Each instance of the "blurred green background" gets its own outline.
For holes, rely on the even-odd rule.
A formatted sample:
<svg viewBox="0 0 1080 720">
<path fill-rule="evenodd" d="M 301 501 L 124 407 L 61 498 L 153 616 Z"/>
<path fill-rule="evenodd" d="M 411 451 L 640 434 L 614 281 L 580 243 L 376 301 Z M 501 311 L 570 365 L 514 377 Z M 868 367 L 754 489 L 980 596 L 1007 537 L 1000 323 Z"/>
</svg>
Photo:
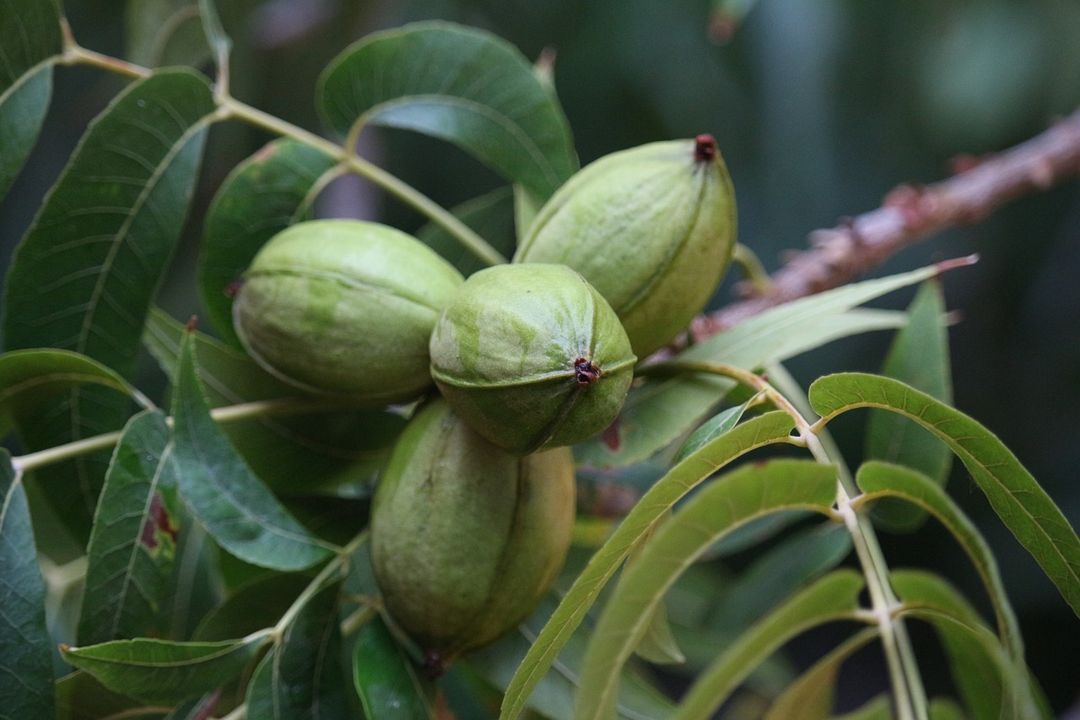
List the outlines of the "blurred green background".
<svg viewBox="0 0 1080 720">
<path fill-rule="evenodd" d="M 240 99 L 308 128 L 321 129 L 312 101 L 318 71 L 347 44 L 373 30 L 417 19 L 445 18 L 489 29 L 516 44 L 532 60 L 548 47 L 556 51 L 555 79 L 583 164 L 609 152 L 650 141 L 714 133 L 738 188 L 740 237 L 774 270 L 785 249 L 804 247 L 807 232 L 872 208 L 898 182 L 931 182 L 947 175 L 954 154 L 993 152 L 1037 133 L 1080 104 L 1080 2 L 1065 0 L 897 0 L 886 2 L 779 0 L 728 3 L 733 11 L 751 9 L 731 36 L 711 0 L 452 0 L 357 2 L 338 0 L 218 0 L 234 43 L 234 92 Z M 1080 188 L 1075 180 L 1049 192 L 1023 199 L 975 226 L 950 232 L 905 252 L 877 271 L 879 275 L 978 250 L 983 261 L 944 278 L 948 304 L 963 320 L 951 330 L 956 405 L 998 433 L 1062 507 L 1074 526 L 1080 526 Z M 999 524 L 962 468 L 954 471 L 950 490 L 990 539 L 1023 627 L 1030 664 L 1059 712 L 1080 712 L 1080 624 L 1035 564 Z M 60 69 L 49 119 L 27 168 L 0 209 L 0 269 L 5 267 L 18 240 L 86 125 L 123 83 L 91 69 Z M 444 204 L 453 205 L 498 185 L 500 180 L 452 147 L 402 132 L 368 130 L 360 151 Z M 227 171 L 270 138 L 241 125 L 215 127 L 184 243 L 163 292 L 162 303 L 179 318 L 199 313 L 192 275 L 203 211 Z M 931 523 L 916 535 L 884 538 L 891 564 L 933 566 L 961 585 L 980 606 L 986 605 L 967 562 L 947 534 Z M 322 215 L 375 218 L 412 231 L 422 219 L 358 179 L 335 183 L 322 198 Z M 114 55 L 124 54 L 124 5 L 116 0 L 69 0 L 63 4 L 81 44 Z M 877 370 L 890 338 L 882 333 L 837 343 L 791 364 L 804 383 L 831 370 Z M 885 684 L 876 655 L 842 676 L 843 704 L 849 706 Z M 932 635 L 916 631 L 930 689 L 947 689 L 949 683 Z M 858 421 L 837 425 L 843 447 L 857 460 L 861 442 Z M 830 636 L 816 634 L 792 647 L 794 656 L 809 661 Z M 163 382 L 148 361 L 143 385 Z M 716 305 L 730 300 L 730 282 L 713 298 Z M 911 296 L 900 294 L 883 304 L 903 308 Z"/>
</svg>

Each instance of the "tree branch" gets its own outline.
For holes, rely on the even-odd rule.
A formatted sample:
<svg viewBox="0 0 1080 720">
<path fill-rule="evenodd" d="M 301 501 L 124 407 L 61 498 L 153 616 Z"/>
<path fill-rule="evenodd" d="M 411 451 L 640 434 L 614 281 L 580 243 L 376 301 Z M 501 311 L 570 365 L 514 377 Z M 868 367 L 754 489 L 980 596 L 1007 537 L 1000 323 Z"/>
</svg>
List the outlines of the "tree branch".
<svg viewBox="0 0 1080 720">
<path fill-rule="evenodd" d="M 798 253 L 772 276 L 770 288 L 695 319 L 690 332 L 695 341 L 702 340 L 776 305 L 842 285 L 875 268 L 901 250 L 949 227 L 979 222 L 997 208 L 1015 198 L 1043 190 L 1080 174 L 1080 110 L 1037 136 L 999 154 L 980 158 L 964 156 L 954 161 L 957 175 L 929 186 L 900 185 L 885 197 L 882 207 L 847 220 L 833 228 L 813 231 L 808 238 L 811 249 Z"/>
</svg>

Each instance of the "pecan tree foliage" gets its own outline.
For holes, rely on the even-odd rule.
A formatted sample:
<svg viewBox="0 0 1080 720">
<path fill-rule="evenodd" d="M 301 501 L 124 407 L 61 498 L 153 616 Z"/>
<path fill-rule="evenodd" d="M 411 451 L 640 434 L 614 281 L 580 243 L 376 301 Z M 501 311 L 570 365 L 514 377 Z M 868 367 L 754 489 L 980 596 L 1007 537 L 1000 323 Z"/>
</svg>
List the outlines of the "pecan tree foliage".
<svg viewBox="0 0 1080 720">
<path fill-rule="evenodd" d="M 951 406 L 945 310 L 937 277 L 962 259 L 870 281 L 814 282 L 788 293 L 798 266 L 752 310 L 696 324 L 695 342 L 642 363 L 616 425 L 573 448 L 581 486 L 631 489 L 616 521 L 582 509 L 575 532 L 577 546 L 554 593 L 517 629 L 431 678 L 416 647 L 386 614 L 368 561 L 367 499 L 412 407 L 358 408 L 344 398 L 306 395 L 262 370 L 242 349 L 231 323 L 232 288 L 261 246 L 275 233 L 312 216 L 314 200 L 335 177 L 357 173 L 429 218 L 419 237 L 467 275 L 512 256 L 516 237 L 493 229 L 513 225 L 522 237 L 539 207 L 578 169 L 571 132 L 549 80 L 508 43 L 481 31 L 443 23 L 416 24 L 370 36 L 343 50 L 323 75 L 315 99 L 333 141 L 249 106 L 229 94 L 229 42 L 210 2 L 132 3 L 132 26 L 143 29 L 126 60 L 79 46 L 56 3 L 47 0 L 5 0 L 0 28 L 0 192 L 6 192 L 38 139 L 58 65 L 88 65 L 131 80 L 90 125 L 16 251 L 3 287 L 0 428 L 19 454 L 0 451 L 0 718 L 169 717 L 522 717 L 710 717 L 733 698 L 756 697 L 770 718 L 829 718 L 840 666 L 863 646 L 880 645 L 890 681 L 859 717 L 1048 718 L 993 553 L 944 488 L 954 457 L 1074 611 L 1080 611 L 1080 542 L 1066 518 L 1015 456 L 980 423 Z M 204 219 L 198 277 L 204 329 L 175 320 L 155 305 L 187 215 L 209 132 L 226 122 L 246 123 L 280 136 L 229 174 Z M 360 131 L 372 125 L 404 128 L 454 143 L 506 179 L 506 187 L 449 211 L 355 152 Z M 928 521 L 942 524 L 969 558 L 985 589 L 986 618 L 939 574 L 890 567 L 876 537 L 880 528 L 914 533 Z M 882 329 L 898 330 L 881 375 L 841 373 L 821 377 L 804 392 L 781 363 L 841 337 Z M 927 698 L 908 629 L 914 622 L 932 625 L 951 664 L 956 698 Z M 799 674 L 776 659 L 785 642 L 813 627 L 844 621 L 849 637 Z M 861 409 L 867 439 L 863 464 L 849 469 L 827 433 L 833 419 Z M 132 385 L 138 356 L 149 351 L 170 381 L 167 404 Z M 182 38 L 169 57 L 213 61 L 213 79 L 193 67 L 154 68 L 146 37 Z M 678 703 L 658 691 L 650 667 L 676 667 L 691 683 Z M 720 576 L 701 561 L 764 547 L 743 573 Z M 906 313 L 862 308 L 885 293 L 923 283 Z M 928 230 L 912 213 L 927 209 L 910 199 L 892 204 L 905 243 Z M 69 534 L 85 553 L 58 565 L 50 547 L 57 532 Z M 1029 173 L 979 207 L 985 210 L 1028 187 L 1047 185 Z M 703 587 L 704 608 L 688 610 L 676 601 L 684 587 Z M 836 231 L 858 252 L 857 224 Z M 1062 168 L 1075 173 L 1076 143 Z M 930 212 L 933 228 L 951 220 Z"/>
</svg>

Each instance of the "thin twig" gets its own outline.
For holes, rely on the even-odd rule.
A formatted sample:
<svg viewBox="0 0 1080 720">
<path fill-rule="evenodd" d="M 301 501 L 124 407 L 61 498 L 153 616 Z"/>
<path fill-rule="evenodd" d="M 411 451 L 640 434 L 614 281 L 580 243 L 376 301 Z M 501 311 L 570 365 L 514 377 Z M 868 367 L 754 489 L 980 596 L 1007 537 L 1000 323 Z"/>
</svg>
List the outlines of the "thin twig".
<svg viewBox="0 0 1080 720">
<path fill-rule="evenodd" d="M 695 341 L 707 338 L 773 306 L 843 285 L 875 268 L 901 250 L 948 228 L 979 222 L 999 207 L 1018 197 L 1043 191 L 1080 174 L 1080 111 L 1075 112 L 1037 136 L 1001 153 L 981 158 L 957 158 L 957 175 L 928 186 L 902 185 L 889 192 L 880 208 L 846 220 L 833 228 L 814 231 L 809 236 L 810 249 L 796 255 L 772 276 L 768 289 L 695 319 L 690 331 Z"/>
</svg>

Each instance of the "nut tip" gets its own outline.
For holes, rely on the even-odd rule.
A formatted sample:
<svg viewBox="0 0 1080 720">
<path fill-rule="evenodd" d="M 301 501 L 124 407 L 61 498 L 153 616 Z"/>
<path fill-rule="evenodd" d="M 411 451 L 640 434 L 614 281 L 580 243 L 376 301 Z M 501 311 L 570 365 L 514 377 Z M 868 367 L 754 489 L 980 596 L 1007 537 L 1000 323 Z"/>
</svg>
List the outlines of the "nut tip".
<svg viewBox="0 0 1080 720">
<path fill-rule="evenodd" d="M 710 134 L 698 134 L 695 139 L 694 156 L 696 162 L 707 162 L 713 160 L 717 154 L 717 144 L 715 138 Z"/>
<path fill-rule="evenodd" d="M 579 357 L 574 361 L 575 379 L 579 386 L 587 386 L 599 380 L 601 375 L 601 369 L 595 365 L 589 360 L 583 357 Z"/>
</svg>

